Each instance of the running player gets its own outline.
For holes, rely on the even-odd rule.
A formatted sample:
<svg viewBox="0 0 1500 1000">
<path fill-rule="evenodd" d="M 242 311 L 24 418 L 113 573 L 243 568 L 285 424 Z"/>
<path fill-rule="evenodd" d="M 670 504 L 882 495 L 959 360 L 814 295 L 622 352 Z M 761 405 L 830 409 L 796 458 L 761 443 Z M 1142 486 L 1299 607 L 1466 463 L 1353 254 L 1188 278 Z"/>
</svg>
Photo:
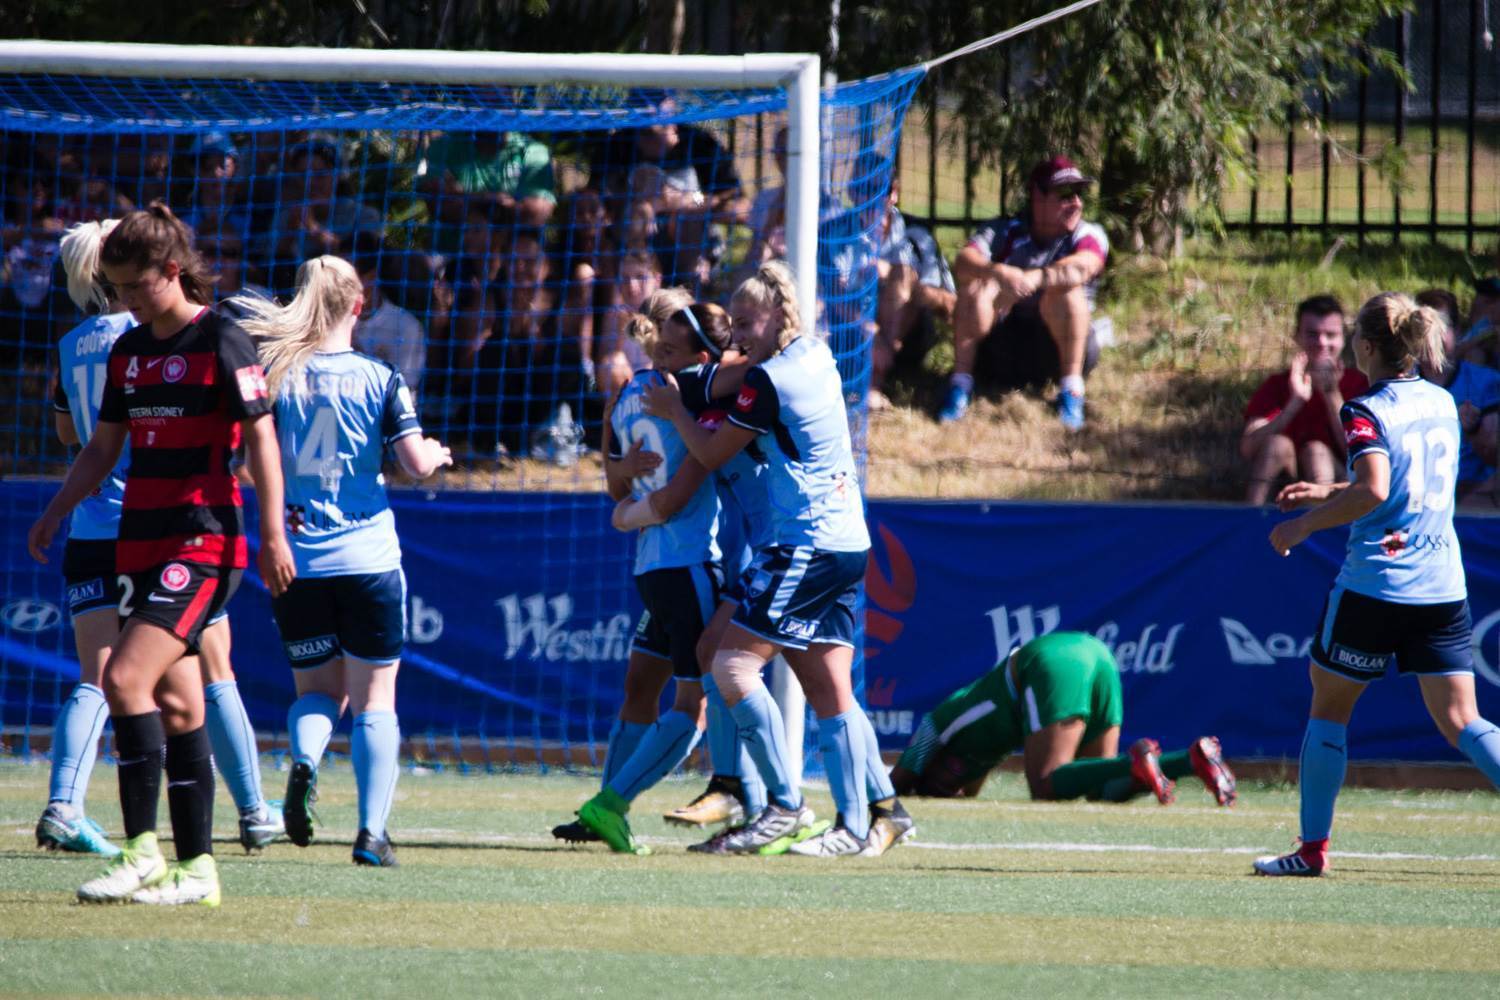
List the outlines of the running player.
<svg viewBox="0 0 1500 1000">
<path fill-rule="evenodd" d="M 385 449 L 391 447 L 404 470 L 421 480 L 452 461 L 447 446 L 424 436 L 402 376 L 384 363 L 352 350 L 352 333 L 364 304 L 362 282 L 352 265 L 340 258 L 322 255 L 299 267 L 296 296 L 286 308 L 256 296 L 233 299 L 246 330 L 259 341 L 275 415 L 297 579 L 271 603 L 299 695 L 287 715 L 293 762 L 284 803 L 287 836 L 301 847 L 314 837 L 309 805 L 315 799 L 317 767 L 346 704 L 353 714 L 352 755 L 358 794 L 359 830 L 351 853 L 355 864 L 386 867 L 398 864 L 386 827 L 398 773 L 399 729 L 395 706 L 396 677 L 403 648 L 406 592 L 399 545 L 381 469 Z"/>
<path fill-rule="evenodd" d="M 744 575 L 745 594 L 714 657 L 713 675 L 766 785 L 770 802 L 754 820 L 716 840 L 716 851 L 751 852 L 788 846 L 798 853 L 826 856 L 856 855 L 870 848 L 871 811 L 910 823 L 894 798 L 868 717 L 854 699 L 850 677 L 856 589 L 864 574 L 869 542 L 850 443 L 841 378 L 827 345 L 801 332 L 794 283 L 784 264 L 766 263 L 734 293 L 731 304 L 736 340 L 752 360 L 727 421 L 713 432 L 699 426 L 672 385 L 661 387 L 648 396 L 648 412 L 670 418 L 695 459 L 709 469 L 718 469 L 755 440 L 766 453 L 773 543 L 760 551 Z M 765 663 L 782 650 L 819 718 L 819 741 L 839 815 L 835 823 L 819 832 L 788 767 L 781 717 L 760 676 Z M 879 788 L 874 803 L 867 792 L 867 782 Z"/>
<path fill-rule="evenodd" d="M 1347 724 L 1366 685 L 1380 678 L 1394 659 L 1400 673 L 1417 675 L 1424 702 L 1439 730 L 1493 782 L 1500 786 L 1500 729 L 1479 716 L 1476 705 L 1466 581 L 1453 519 L 1460 428 L 1453 398 L 1444 388 L 1421 379 L 1418 366 L 1439 371 L 1444 365 L 1442 317 L 1403 294 L 1381 293 L 1364 304 L 1356 318 L 1352 345 L 1357 366 L 1369 378 L 1370 390 L 1345 404 L 1341 414 L 1348 447 L 1349 482 L 1327 485 L 1298 482 L 1283 489 L 1277 499 L 1282 510 L 1313 508 L 1276 526 L 1269 539 L 1274 550 L 1283 555 L 1321 529 L 1351 525 L 1345 560 L 1326 603 L 1314 643 L 1309 670 L 1313 693 L 1299 767 L 1300 846 L 1290 854 L 1257 859 L 1253 870 L 1268 876 L 1320 876 L 1329 869 L 1328 848 L 1335 803 L 1347 765 Z"/>
<path fill-rule="evenodd" d="M 39 847 L 115 854 L 93 822 L 83 817 L 83 797 L 96 758 L 97 744 L 106 716 L 106 704 L 98 680 L 119 631 L 118 606 L 122 588 L 114 569 L 116 540 L 128 463 L 128 451 L 99 487 L 73 511 L 63 560 L 82 680 L 63 707 L 56 724 L 49 803 L 36 828 Z M 98 269 L 100 246 L 118 220 L 76 224 L 59 246 L 70 296 L 82 311 L 100 310 L 59 342 L 59 378 L 54 399 L 56 431 L 66 445 L 80 444 L 91 436 L 102 398 L 109 351 L 117 338 L 136 323 L 106 288 Z M 199 658 L 205 689 L 205 720 L 218 769 L 230 787 L 239 813 L 240 840 L 246 850 L 260 849 L 282 833 L 281 819 L 262 798 L 257 745 L 230 666 L 228 612 L 222 608 L 203 633 Z"/>
<path fill-rule="evenodd" d="M 612 457 L 619 459 L 637 444 L 664 459 L 660 466 L 631 483 L 634 499 L 624 499 L 613 523 L 622 530 L 638 530 L 634 578 L 645 608 L 633 645 L 627 676 L 648 669 L 649 660 L 669 663 L 675 680 L 674 707 L 652 724 L 628 759 L 607 767 L 604 789 L 579 809 L 579 823 L 598 834 L 616 852 L 650 853 L 633 839 L 626 816 L 633 799 L 681 765 L 696 744 L 704 725 L 704 694 L 696 646 L 718 600 L 723 575 L 715 532 L 720 509 L 717 494 L 702 466 L 691 458 L 669 422 L 644 414 L 642 396 L 651 385 L 661 383 L 661 373 L 694 369 L 722 356 L 731 336 L 727 315 L 712 306 L 692 305 L 678 311 L 649 338 L 653 370 L 638 371 L 625 385 L 611 411 Z"/>
<path fill-rule="evenodd" d="M 976 795 L 992 769 L 1013 752 L 1022 751 L 1029 790 L 1035 800 L 1063 800 L 1081 797 L 1119 802 L 1149 791 L 1164 805 L 1174 800 L 1174 779 L 1196 772 L 1220 806 L 1232 805 L 1236 797 L 1236 780 L 1223 760 L 1218 740 L 1207 736 L 1197 739 L 1187 750 L 1162 753 L 1158 742 L 1147 737 L 1136 741 L 1125 756 L 1118 753 L 1123 708 L 1118 667 L 1109 649 L 1097 639 L 1083 632 L 1053 632 L 1018 647 L 993 670 L 951 695 L 924 717 L 890 777 L 900 793 L 944 797 Z"/>
<path fill-rule="evenodd" d="M 211 851 L 213 772 L 199 666 L 184 654 L 196 653 L 205 624 L 228 602 L 247 562 L 240 492 L 230 468 L 230 457 L 243 434 L 261 502 L 260 572 L 273 594 L 282 593 L 295 571 L 283 528 L 279 456 L 259 361 L 245 332 L 208 308 L 213 292 L 187 228 L 159 201 L 122 219 L 101 245 L 101 268 L 120 302 L 143 324 L 121 335 L 110 352 L 97 425 L 53 500 L 28 533 L 28 549 L 40 562 L 64 516 L 101 484 L 118 460 L 129 436 L 131 451 L 116 550 L 116 570 L 123 576 L 120 611 L 125 623 L 103 671 L 103 687 L 114 727 L 126 841 L 103 874 L 77 890 L 82 901 L 219 905 L 219 882 Z M 155 830 L 163 760 L 178 863 L 169 869 L 157 845 Z"/>
</svg>

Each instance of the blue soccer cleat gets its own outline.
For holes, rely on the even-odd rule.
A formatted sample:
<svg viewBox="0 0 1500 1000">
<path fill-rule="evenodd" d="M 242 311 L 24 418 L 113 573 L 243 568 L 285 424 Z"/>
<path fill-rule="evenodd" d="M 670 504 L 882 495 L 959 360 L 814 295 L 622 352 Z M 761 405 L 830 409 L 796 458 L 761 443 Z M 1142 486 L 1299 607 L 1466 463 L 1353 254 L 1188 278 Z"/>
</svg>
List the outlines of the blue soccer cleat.
<svg viewBox="0 0 1500 1000">
<path fill-rule="evenodd" d="M 36 827 L 36 838 L 38 846 L 45 849 L 97 855 L 111 859 L 120 853 L 120 848 L 109 841 L 97 823 L 63 803 L 57 802 L 48 805 Z"/>
</svg>

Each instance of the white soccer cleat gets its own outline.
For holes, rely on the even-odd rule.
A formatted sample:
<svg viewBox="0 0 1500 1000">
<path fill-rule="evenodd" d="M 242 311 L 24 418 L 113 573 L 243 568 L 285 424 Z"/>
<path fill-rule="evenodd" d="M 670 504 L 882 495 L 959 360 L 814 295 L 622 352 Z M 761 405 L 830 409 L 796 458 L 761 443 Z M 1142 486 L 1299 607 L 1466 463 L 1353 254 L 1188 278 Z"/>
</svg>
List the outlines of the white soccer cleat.
<svg viewBox="0 0 1500 1000">
<path fill-rule="evenodd" d="M 272 807 L 269 803 L 262 802 L 255 812 L 239 817 L 239 835 L 240 843 L 247 853 L 260 850 L 280 837 L 285 836 L 285 827 L 281 809 Z"/>
<path fill-rule="evenodd" d="M 220 903 L 220 886 L 213 855 L 203 854 L 195 858 L 173 865 L 156 885 L 138 890 L 131 898 L 134 902 L 151 905 L 201 905 L 216 908 Z"/>
<path fill-rule="evenodd" d="M 102 875 L 83 884 L 77 891 L 78 901 L 88 903 L 128 902 L 137 892 L 162 882 L 168 875 L 168 866 L 160 851 L 155 832 L 145 832 L 123 842 L 119 853 L 110 862 Z"/>
<path fill-rule="evenodd" d="M 794 809 L 785 808 L 773 802 L 766 807 L 756 819 L 744 826 L 734 829 L 723 839 L 722 848 L 726 853 L 782 853 L 798 839 L 798 835 L 811 827 L 815 820 L 814 812 L 804 805 Z"/>
<path fill-rule="evenodd" d="M 793 844 L 788 849 L 789 853 L 811 857 L 836 857 L 859 856 L 869 847 L 868 838 L 862 839 L 857 837 L 848 830 L 840 816 L 835 824 L 819 834 Z"/>
<path fill-rule="evenodd" d="M 1321 852 L 1305 852 L 1301 849 L 1282 856 L 1267 856 L 1256 859 L 1253 865 L 1256 874 L 1266 876 L 1318 877 L 1323 875 L 1328 869 L 1326 854 Z"/>
</svg>

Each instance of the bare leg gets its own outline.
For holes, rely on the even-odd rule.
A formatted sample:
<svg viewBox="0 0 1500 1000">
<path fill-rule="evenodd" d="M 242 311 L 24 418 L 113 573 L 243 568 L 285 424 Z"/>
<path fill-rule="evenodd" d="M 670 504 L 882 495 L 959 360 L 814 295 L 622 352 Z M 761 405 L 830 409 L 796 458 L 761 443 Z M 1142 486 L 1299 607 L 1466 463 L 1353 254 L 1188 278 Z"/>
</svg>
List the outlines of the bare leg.
<svg viewBox="0 0 1500 1000">
<path fill-rule="evenodd" d="M 1296 451 L 1292 441 L 1284 435 L 1277 434 L 1268 439 L 1254 456 L 1249 469 L 1250 480 L 1247 488 L 1246 499 L 1247 503 L 1258 506 L 1266 503 L 1271 486 L 1281 476 L 1295 474 Z"/>
<path fill-rule="evenodd" d="M 1061 378 L 1077 377 L 1082 379 L 1090 321 L 1090 311 L 1086 294 L 1082 285 L 1067 289 L 1043 290 L 1040 301 L 1041 316 L 1057 346 L 1060 364 Z"/>
<path fill-rule="evenodd" d="M 1304 480 L 1321 484 L 1330 484 L 1336 481 L 1338 472 L 1338 462 L 1332 450 L 1326 443 L 1319 441 L 1310 441 L 1303 444 L 1298 450 L 1298 477 Z"/>
</svg>

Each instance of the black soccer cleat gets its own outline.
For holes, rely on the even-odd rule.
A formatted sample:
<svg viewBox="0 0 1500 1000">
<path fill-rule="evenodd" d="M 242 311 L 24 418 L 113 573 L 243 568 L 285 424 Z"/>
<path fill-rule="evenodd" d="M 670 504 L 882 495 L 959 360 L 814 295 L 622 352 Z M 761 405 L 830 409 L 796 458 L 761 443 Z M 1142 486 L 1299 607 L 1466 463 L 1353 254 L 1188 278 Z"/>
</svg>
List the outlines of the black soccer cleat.
<svg viewBox="0 0 1500 1000">
<path fill-rule="evenodd" d="M 580 843 L 601 842 L 601 837 L 594 831 L 576 820 L 553 827 L 552 834 L 555 838 L 568 843 Z"/>
<path fill-rule="evenodd" d="M 309 763 L 300 761 L 294 763 L 289 774 L 286 794 L 283 806 L 283 815 L 286 837 L 299 848 L 309 846 L 313 839 L 315 814 L 311 804 L 317 800 L 316 772 Z"/>
<path fill-rule="evenodd" d="M 352 852 L 352 860 L 356 865 L 378 867 L 397 867 L 398 863 L 393 846 L 388 836 L 375 837 L 367 829 L 361 829 L 356 838 Z"/>
</svg>

